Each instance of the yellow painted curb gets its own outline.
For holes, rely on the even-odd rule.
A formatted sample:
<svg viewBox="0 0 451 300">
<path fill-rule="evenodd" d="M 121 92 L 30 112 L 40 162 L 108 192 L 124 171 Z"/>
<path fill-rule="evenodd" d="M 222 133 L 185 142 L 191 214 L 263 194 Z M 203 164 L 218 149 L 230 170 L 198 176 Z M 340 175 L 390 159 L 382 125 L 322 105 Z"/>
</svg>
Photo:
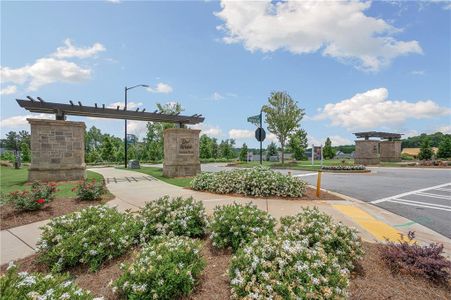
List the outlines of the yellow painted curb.
<svg viewBox="0 0 451 300">
<path fill-rule="evenodd" d="M 385 241 L 387 239 L 394 242 L 399 241 L 401 237 L 400 232 L 391 226 L 383 222 L 376 219 L 365 211 L 352 205 L 332 205 L 332 207 L 349 217 L 367 231 L 374 236 L 377 240 L 381 241 Z"/>
</svg>

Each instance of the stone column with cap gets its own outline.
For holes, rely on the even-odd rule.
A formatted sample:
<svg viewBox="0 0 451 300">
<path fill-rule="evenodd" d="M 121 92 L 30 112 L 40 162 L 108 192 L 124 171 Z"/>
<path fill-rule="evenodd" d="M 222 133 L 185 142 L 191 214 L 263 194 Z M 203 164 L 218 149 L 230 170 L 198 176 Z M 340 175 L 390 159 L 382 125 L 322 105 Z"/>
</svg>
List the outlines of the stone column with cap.
<svg viewBox="0 0 451 300">
<path fill-rule="evenodd" d="M 79 180 L 85 178 L 86 174 L 86 166 L 84 158 L 85 150 L 84 145 L 85 123 L 60 120 L 27 119 L 31 126 L 31 164 L 29 170 L 28 181 L 54 181 Z"/>
</svg>

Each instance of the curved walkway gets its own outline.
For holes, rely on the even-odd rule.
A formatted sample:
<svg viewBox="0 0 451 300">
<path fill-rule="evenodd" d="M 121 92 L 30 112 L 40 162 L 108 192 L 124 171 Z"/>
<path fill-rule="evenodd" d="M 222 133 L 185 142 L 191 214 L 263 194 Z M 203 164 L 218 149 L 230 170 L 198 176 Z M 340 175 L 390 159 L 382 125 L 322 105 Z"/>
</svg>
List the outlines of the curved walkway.
<svg viewBox="0 0 451 300">
<path fill-rule="evenodd" d="M 267 211 L 275 217 L 297 214 L 303 207 L 316 206 L 322 211 L 330 215 L 336 220 L 358 229 L 362 238 L 367 241 L 383 241 L 385 236 L 396 241 L 400 232 L 405 234 L 410 230 L 414 230 L 418 241 L 427 243 L 432 242 L 444 243 L 447 252 L 451 254 L 451 240 L 423 226 L 379 208 L 361 201 L 341 195 L 347 200 L 317 200 L 313 201 L 299 200 L 263 199 L 240 197 L 235 197 L 195 191 L 175 186 L 156 179 L 142 173 L 128 170 L 111 168 L 93 168 L 92 171 L 102 174 L 107 182 L 107 187 L 116 197 L 106 205 L 117 207 L 120 211 L 136 211 L 143 207 L 146 202 L 154 200 L 165 195 L 172 197 L 192 197 L 203 202 L 209 215 L 211 214 L 216 206 L 235 202 L 242 203 L 252 202 L 261 209 Z M 40 234 L 40 227 L 45 225 L 49 221 L 43 221 L 0 231 L 1 242 L 0 264 L 25 257 L 34 253 Z"/>
</svg>

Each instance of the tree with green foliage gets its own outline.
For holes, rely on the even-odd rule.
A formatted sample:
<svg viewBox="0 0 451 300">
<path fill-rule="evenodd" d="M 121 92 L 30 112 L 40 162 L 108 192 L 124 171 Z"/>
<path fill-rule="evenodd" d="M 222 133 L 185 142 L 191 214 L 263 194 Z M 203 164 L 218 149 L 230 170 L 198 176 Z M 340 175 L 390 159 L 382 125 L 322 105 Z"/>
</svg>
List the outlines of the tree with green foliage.
<svg viewBox="0 0 451 300">
<path fill-rule="evenodd" d="M 281 154 L 282 165 L 284 162 L 284 151 L 287 140 L 290 134 L 299 127 L 299 123 L 305 114 L 304 109 L 299 108 L 296 101 L 294 101 L 288 93 L 279 91 L 275 92 L 272 92 L 268 100 L 268 104 L 262 108 L 266 115 L 266 121 L 268 124 L 268 129 L 271 133 L 275 134 L 278 139 L 281 146 L 282 156 Z"/>
<path fill-rule="evenodd" d="M 211 157 L 215 159 L 219 158 L 219 146 L 216 138 L 212 138 L 211 141 Z"/>
<path fill-rule="evenodd" d="M 297 160 L 303 160 L 307 158 L 305 154 L 305 151 L 308 146 L 307 134 L 304 129 L 299 129 L 294 132 L 294 133 L 290 135 L 287 145 L 287 149 L 292 153 L 294 158 Z"/>
<path fill-rule="evenodd" d="M 416 148 L 421 147 L 422 142 L 425 138 L 429 138 L 430 140 L 429 142 L 431 147 L 438 147 L 443 140 L 443 139 L 447 137 L 451 138 L 451 134 L 447 134 L 440 132 L 435 132 L 437 133 L 429 134 L 429 135 L 424 133 L 420 135 L 416 136 L 409 137 L 406 139 L 402 140 L 402 148 Z"/>
<path fill-rule="evenodd" d="M 211 137 L 210 139 L 207 135 L 203 134 L 204 135 L 201 135 L 199 142 L 199 154 L 200 158 L 204 159 L 208 159 L 212 157 L 211 148 L 211 142 L 212 144 Z"/>
<path fill-rule="evenodd" d="M 101 148 L 101 156 L 103 160 L 103 161 L 110 162 L 114 161 L 114 151 L 113 144 L 112 144 L 110 136 L 106 135 L 103 140 L 103 142 Z"/>
<path fill-rule="evenodd" d="M 325 144 L 323 148 L 323 157 L 326 159 L 331 159 L 335 156 L 335 152 L 332 147 L 332 143 L 329 137 L 326 138 Z"/>
<path fill-rule="evenodd" d="M 164 153 L 164 130 L 170 128 L 175 128 L 176 125 L 172 123 L 158 122 L 147 122 L 147 128 L 146 137 L 144 140 L 144 151 L 146 152 L 144 156 L 148 159 L 152 161 L 158 161 L 163 159 Z M 178 114 L 184 110 L 180 103 L 174 102 L 168 102 L 170 103 L 163 104 L 157 103 L 156 106 L 159 111 L 165 114 Z"/>
<path fill-rule="evenodd" d="M 442 158 L 444 159 L 451 158 L 451 137 L 445 137 L 439 145 L 437 155 L 438 158 Z"/>
<path fill-rule="evenodd" d="M 20 145 L 20 150 L 22 158 L 22 161 L 26 162 L 30 162 L 31 160 L 31 153 L 29 145 L 25 142 L 22 142 L 21 147 Z"/>
<path fill-rule="evenodd" d="M 233 147 L 235 144 L 235 140 L 233 139 L 225 139 L 227 140 L 222 140 L 220 144 L 219 145 L 219 149 L 220 157 L 223 158 L 227 159 L 231 159 L 235 157 L 235 153 L 233 149 Z"/>
<path fill-rule="evenodd" d="M 266 160 L 269 161 L 271 156 L 278 156 L 277 147 L 277 145 L 273 142 L 272 142 L 267 146 L 266 155 Z"/>
<path fill-rule="evenodd" d="M 248 148 L 246 144 L 247 143 L 243 143 L 242 148 L 241 146 L 239 157 L 240 161 L 247 161 Z"/>
<path fill-rule="evenodd" d="M 427 160 L 431 159 L 433 155 L 433 151 L 431 146 L 430 145 L 430 141 L 429 137 L 424 137 L 421 146 L 420 151 L 418 157 L 419 160 Z"/>
</svg>

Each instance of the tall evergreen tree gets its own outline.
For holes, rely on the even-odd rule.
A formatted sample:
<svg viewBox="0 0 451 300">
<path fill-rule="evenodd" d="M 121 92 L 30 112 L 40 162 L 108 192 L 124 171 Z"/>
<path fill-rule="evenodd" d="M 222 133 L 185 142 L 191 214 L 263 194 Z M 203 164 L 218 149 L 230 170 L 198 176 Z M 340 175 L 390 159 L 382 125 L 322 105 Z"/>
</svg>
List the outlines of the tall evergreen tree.
<svg viewBox="0 0 451 300">
<path fill-rule="evenodd" d="M 101 149 L 101 156 L 103 160 L 107 162 L 111 162 L 114 161 L 114 150 L 113 145 L 111 141 L 111 139 L 108 135 L 104 137 L 104 138 Z"/>
<path fill-rule="evenodd" d="M 335 156 L 335 152 L 332 147 L 332 143 L 329 137 L 326 138 L 325 144 L 323 148 L 323 157 L 326 159 L 331 159 Z"/>
<path fill-rule="evenodd" d="M 273 142 L 272 142 L 267 146 L 266 155 L 266 160 L 269 161 L 271 156 L 277 156 L 278 154 L 277 149 L 277 145 Z"/>
<path fill-rule="evenodd" d="M 212 156 L 212 142 L 210 138 L 206 135 L 204 134 L 200 137 L 199 144 L 199 152 L 200 158 L 207 159 L 211 158 Z"/>
<path fill-rule="evenodd" d="M 26 162 L 30 162 L 31 160 L 31 153 L 29 145 L 25 142 L 22 142 L 20 149 L 22 158 L 22 161 Z"/>
<path fill-rule="evenodd" d="M 307 137 L 307 133 L 302 129 L 300 129 L 291 134 L 287 145 L 288 150 L 292 152 L 293 156 L 296 160 L 302 160 L 307 158 L 305 154 L 305 151 L 308 145 Z"/>
<path fill-rule="evenodd" d="M 433 155 L 433 151 L 431 146 L 430 145 L 430 141 L 429 137 L 424 137 L 421 146 L 420 151 L 418 157 L 418 159 L 423 160 L 427 160 L 431 159 Z"/>
<path fill-rule="evenodd" d="M 437 156 L 438 158 L 442 158 L 446 159 L 447 158 L 451 158 L 451 137 L 445 137 L 439 145 Z"/>
<path fill-rule="evenodd" d="M 240 161 L 247 161 L 248 148 L 246 144 L 247 143 L 243 143 L 243 144 L 240 151 L 239 157 Z"/>
</svg>

